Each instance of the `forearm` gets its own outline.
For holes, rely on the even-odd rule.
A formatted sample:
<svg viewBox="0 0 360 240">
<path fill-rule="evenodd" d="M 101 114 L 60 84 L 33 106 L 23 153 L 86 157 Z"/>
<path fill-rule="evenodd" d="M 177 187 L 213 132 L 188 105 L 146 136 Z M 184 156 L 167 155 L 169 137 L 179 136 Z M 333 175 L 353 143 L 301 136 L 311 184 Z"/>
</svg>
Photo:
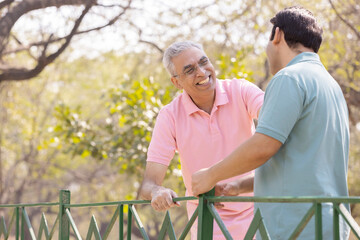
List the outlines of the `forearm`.
<svg viewBox="0 0 360 240">
<path fill-rule="evenodd" d="M 238 180 L 239 188 L 239 194 L 250 193 L 248 192 L 253 192 L 254 186 L 254 174 L 250 174 L 252 175 L 248 175 Z"/>
<path fill-rule="evenodd" d="M 251 137 L 251 138 L 241 145 L 227 157 L 218 163 L 212 166 L 209 171 L 215 183 L 228 178 L 243 174 L 252 170 L 253 170 L 262 165 L 274 155 L 278 150 L 281 146 L 281 143 L 271 138 L 261 134 L 256 134 Z M 248 185 L 251 182 L 247 182 Z"/>
<path fill-rule="evenodd" d="M 153 196 L 153 193 L 158 192 L 166 188 L 161 186 L 167 169 L 167 166 L 152 162 L 148 162 L 146 166 L 143 183 L 142 184 L 140 192 L 140 197 L 145 200 L 152 200 Z"/>
<path fill-rule="evenodd" d="M 146 200 L 152 200 L 152 193 L 155 191 L 160 190 L 158 189 L 163 188 L 162 186 L 158 185 L 154 182 L 148 180 L 144 180 L 144 181 L 141 187 L 140 195 L 141 199 Z"/>
</svg>

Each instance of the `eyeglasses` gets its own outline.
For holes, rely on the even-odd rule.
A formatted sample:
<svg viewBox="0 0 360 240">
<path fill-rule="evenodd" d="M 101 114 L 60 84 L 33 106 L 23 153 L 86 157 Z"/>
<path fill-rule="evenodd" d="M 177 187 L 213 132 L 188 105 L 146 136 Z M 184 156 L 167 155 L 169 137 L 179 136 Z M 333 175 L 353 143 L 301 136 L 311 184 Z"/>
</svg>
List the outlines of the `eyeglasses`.
<svg viewBox="0 0 360 240">
<path fill-rule="evenodd" d="M 194 65 L 188 65 L 184 67 L 184 69 L 183 73 L 177 74 L 178 75 L 173 75 L 173 77 L 179 77 L 181 74 L 185 76 L 185 78 L 187 78 L 194 77 L 198 71 L 199 66 L 202 70 L 209 64 L 209 60 L 208 58 L 204 56 L 199 60 L 198 64 Z"/>
</svg>

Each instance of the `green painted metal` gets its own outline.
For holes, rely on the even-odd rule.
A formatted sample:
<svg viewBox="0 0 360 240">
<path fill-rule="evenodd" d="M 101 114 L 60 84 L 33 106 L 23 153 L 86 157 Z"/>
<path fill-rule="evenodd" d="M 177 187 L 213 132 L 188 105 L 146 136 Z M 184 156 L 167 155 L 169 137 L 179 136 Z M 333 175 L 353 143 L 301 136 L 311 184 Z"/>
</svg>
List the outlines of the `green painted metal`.
<svg viewBox="0 0 360 240">
<path fill-rule="evenodd" d="M 227 229 L 220 216 L 216 210 L 213 203 L 208 203 L 207 206 L 208 207 L 210 212 L 217 223 L 222 232 L 227 240 L 231 240 L 233 239 L 231 235 Z"/>
<path fill-rule="evenodd" d="M 92 236 L 94 235 L 96 240 L 102 240 L 98 227 L 96 220 L 94 215 L 92 215 L 92 216 L 88 230 L 88 231 L 87 235 L 86 240 L 91 240 Z"/>
<path fill-rule="evenodd" d="M 51 240 L 53 236 L 55 231 L 55 227 L 57 224 L 59 218 L 58 216 L 60 215 L 57 215 L 57 218 L 56 218 L 51 231 L 50 233 L 49 230 L 45 214 L 43 212 L 42 215 L 38 232 L 38 235 L 37 240 L 41 240 L 42 239 L 42 235 L 44 232 L 45 238 L 47 240 Z"/>
<path fill-rule="evenodd" d="M 337 210 L 342 216 L 350 227 L 355 236 L 359 239 L 360 239 L 360 228 L 359 226 L 351 215 L 347 210 L 343 204 L 338 205 L 340 206 L 334 206 L 338 209 Z"/>
<path fill-rule="evenodd" d="M 340 234 L 339 217 L 339 213 L 336 207 L 337 206 L 339 205 L 337 204 L 333 204 L 333 239 L 336 240 L 340 240 Z"/>
<path fill-rule="evenodd" d="M 44 213 L 42 213 L 42 215 L 39 228 L 37 240 L 41 240 L 43 232 L 44 232 L 44 233 L 46 240 L 49 240 L 50 238 L 50 233 L 48 227 L 47 221 Z"/>
<path fill-rule="evenodd" d="M 82 238 L 79 232 L 73 219 L 69 210 L 70 209 L 67 209 L 66 208 L 65 213 L 70 224 L 74 232 L 75 236 L 77 240 L 82 240 Z M 61 229 L 60 226 L 59 229 Z"/>
<path fill-rule="evenodd" d="M 122 204 L 118 207 L 120 207 L 119 218 L 119 239 L 122 240 L 123 240 L 124 236 L 123 231 L 123 227 L 124 217 L 123 210 L 123 206 Z"/>
<path fill-rule="evenodd" d="M 246 234 L 244 238 L 244 240 L 251 240 L 253 239 L 255 235 L 257 230 L 259 230 L 261 237 L 265 240 L 270 239 L 270 237 L 263 221 L 263 218 L 259 209 L 257 209 L 257 210 L 252 221 Z"/>
<path fill-rule="evenodd" d="M 173 201 L 176 202 L 186 201 L 193 200 L 198 200 L 198 198 L 197 197 L 193 197 L 189 196 L 187 197 L 181 197 L 173 198 Z"/>
<path fill-rule="evenodd" d="M 132 201 L 127 201 L 109 202 L 94 203 L 78 204 L 64 204 L 64 207 L 69 208 L 87 207 L 93 207 L 102 206 L 100 207 L 107 206 L 116 206 L 120 204 L 125 205 L 130 205 L 137 204 L 135 205 L 150 204 L 151 202 L 152 201 L 144 200 L 134 200 Z"/>
<path fill-rule="evenodd" d="M 66 210 L 69 210 L 63 205 L 68 204 L 70 204 L 70 191 L 66 190 L 60 190 L 59 203 L 59 240 L 69 240 L 70 236 L 70 224 L 69 219 L 67 215 Z"/>
<path fill-rule="evenodd" d="M 52 239 L 54 235 L 55 231 L 56 228 L 55 228 L 57 225 L 59 221 L 59 213 L 56 218 L 51 231 L 49 237 L 49 239 Z"/>
<path fill-rule="evenodd" d="M 157 239 L 159 240 L 163 240 L 165 238 L 166 234 L 167 233 L 168 233 L 169 239 L 172 240 L 176 240 L 176 236 L 175 233 L 171 220 L 169 211 L 167 211 L 165 215 L 165 217 L 161 228 L 160 231 L 159 235 Z"/>
<path fill-rule="evenodd" d="M 262 220 L 259 226 L 259 231 L 262 238 L 262 239 L 267 240 L 271 239 L 267 229 L 266 228 L 265 224 Z"/>
<path fill-rule="evenodd" d="M 0 239 L 7 240 L 15 224 L 15 240 L 25 239 L 25 231 L 29 232 L 30 238 L 39 240 L 44 239 L 49 240 L 53 238 L 56 229 L 58 228 L 60 240 L 68 240 L 70 236 L 70 225 L 74 233 L 75 239 L 82 240 L 81 236 L 70 213 L 70 208 L 106 206 L 116 206 L 116 209 L 107 227 L 103 237 L 101 237 L 100 232 L 97 225 L 95 216 L 92 216 L 87 233 L 86 239 L 107 240 L 117 220 L 119 221 L 119 239 L 124 239 L 124 206 L 128 207 L 127 230 L 127 240 L 131 239 L 132 220 L 134 219 L 144 239 L 149 239 L 144 227 L 135 208 L 136 205 L 147 204 L 151 202 L 141 200 L 98 203 L 74 204 L 70 204 L 70 192 L 66 190 L 61 190 L 58 203 L 16 204 L 0 205 L 0 208 L 14 208 L 9 225 L 8 227 L 4 217 L 0 217 Z M 315 214 L 315 239 L 322 239 L 322 214 L 321 203 L 333 203 L 333 209 L 334 239 L 340 239 L 340 235 L 339 220 L 341 215 L 350 227 L 357 239 L 360 239 L 360 228 L 342 203 L 360 203 L 360 197 L 339 197 L 335 198 L 325 197 L 216 197 L 212 195 L 214 193 L 208 193 L 199 197 L 199 205 L 182 232 L 179 240 L 184 240 L 197 217 L 198 217 L 198 240 L 212 239 L 212 232 L 214 219 L 222 231 L 226 239 L 233 239 L 213 204 L 215 202 L 240 202 L 295 203 L 313 203 L 313 206 L 310 208 L 292 233 L 289 239 L 296 239 L 300 234 L 313 216 Z M 26 210 L 27 207 L 43 207 L 45 206 L 59 206 L 59 212 L 50 233 L 48 224 L 44 212 L 42 215 L 37 236 L 35 234 Z M 256 232 L 259 231 L 262 239 L 270 239 L 260 211 L 257 211 L 247 232 L 246 239 L 252 239 Z M 164 239 L 167 235 L 170 240 L 176 239 L 174 228 L 170 216 L 170 212 L 166 212 L 163 223 L 158 239 Z M 180 197 L 173 200 L 176 201 L 182 201 L 195 200 L 195 197 Z"/>
<path fill-rule="evenodd" d="M 30 236 L 32 240 L 36 240 L 36 238 L 33 228 L 31 224 L 27 213 L 25 208 L 22 209 L 22 214 L 24 219 L 29 232 Z"/>
<path fill-rule="evenodd" d="M 127 232 L 127 240 L 131 240 L 131 236 L 132 224 L 132 211 L 130 211 L 130 209 L 132 205 L 128 205 L 128 217 Z"/>
<path fill-rule="evenodd" d="M 2 215 L 0 221 L 0 239 L 3 234 L 5 240 L 6 239 L 8 238 L 8 232 L 6 226 L 5 219 Z"/>
<path fill-rule="evenodd" d="M 112 219 L 111 219 L 107 228 L 104 234 L 103 239 L 103 240 L 107 240 L 108 237 L 115 223 L 115 222 L 119 215 L 120 207 L 119 205 L 116 209 L 115 213 L 113 215 Z"/>
<path fill-rule="evenodd" d="M 293 240 L 297 239 L 297 238 L 301 233 L 308 223 L 314 214 L 315 212 L 315 204 L 313 204 L 304 216 L 292 234 L 290 235 L 289 240 Z"/>
<path fill-rule="evenodd" d="M 193 224 L 198 216 L 199 208 L 200 207 L 197 207 L 189 221 L 186 225 L 180 237 L 179 236 L 179 240 L 184 240 L 187 235 L 189 232 Z"/>
<path fill-rule="evenodd" d="M 215 194 L 215 188 L 212 189 L 212 190 L 204 194 L 200 195 L 199 200 L 199 207 L 198 222 L 197 239 L 206 240 L 212 240 L 213 230 L 213 219 L 212 215 L 207 207 L 207 201 L 206 197 L 209 196 L 214 196 Z"/>
<path fill-rule="evenodd" d="M 19 211 L 19 207 L 15 207 L 10 221 L 8 229 L 6 226 L 6 222 L 4 216 L 1 216 L 0 219 L 0 239 L 2 235 L 4 238 L 2 239 L 6 240 L 9 238 L 10 232 L 12 229 L 12 227 L 14 224 L 15 221 L 15 239 L 17 239 L 18 240 L 20 236 L 20 229 L 19 225 L 20 221 Z"/>
<path fill-rule="evenodd" d="M 17 207 L 15 208 L 16 214 L 16 236 L 15 234 L 16 240 L 19 240 L 20 234 L 20 212 L 19 214 L 20 210 L 19 207 Z"/>
<path fill-rule="evenodd" d="M 13 225 L 16 218 L 16 208 L 15 208 L 12 215 L 9 225 L 9 230 L 7 235 L 5 239 L 7 240 L 8 238 Z"/>
<path fill-rule="evenodd" d="M 322 207 L 321 203 L 316 203 L 315 206 L 315 239 L 320 240 L 322 240 Z"/>
<path fill-rule="evenodd" d="M 142 223 L 138 214 L 134 205 L 130 205 L 132 206 L 129 209 L 129 211 L 131 211 L 133 216 L 134 216 L 135 221 L 140 231 L 142 236 L 145 240 L 149 240 L 149 238 Z"/>
<path fill-rule="evenodd" d="M 55 203 L 41 203 L 25 204 L 5 204 L 7 205 L 2 204 L 2 206 L 0 203 L 0 208 L 13 208 L 20 207 L 18 208 L 27 207 L 37 207 L 44 206 L 42 207 L 51 206 L 57 206 L 60 204 L 57 202 L 53 202 Z"/>
<path fill-rule="evenodd" d="M 25 240 L 25 219 L 23 215 L 24 214 L 21 214 L 21 225 L 20 234 L 21 240 Z M 23 206 L 21 209 L 22 213 L 23 212 L 24 208 Z"/>
<path fill-rule="evenodd" d="M 169 214 L 169 212 L 167 211 L 163 222 L 160 231 L 158 238 L 158 240 L 163 240 L 165 238 L 167 229 L 168 227 L 168 225 L 171 220 Z"/>
<path fill-rule="evenodd" d="M 210 197 L 206 197 L 209 203 L 210 202 L 251 202 L 284 203 L 352 203 L 357 204 L 355 203 L 360 203 L 360 197 L 318 197 L 314 196 L 314 197 L 310 196 L 302 197 L 292 197 L 288 196 L 280 197 L 249 197 L 227 196 L 208 196 Z"/>
</svg>

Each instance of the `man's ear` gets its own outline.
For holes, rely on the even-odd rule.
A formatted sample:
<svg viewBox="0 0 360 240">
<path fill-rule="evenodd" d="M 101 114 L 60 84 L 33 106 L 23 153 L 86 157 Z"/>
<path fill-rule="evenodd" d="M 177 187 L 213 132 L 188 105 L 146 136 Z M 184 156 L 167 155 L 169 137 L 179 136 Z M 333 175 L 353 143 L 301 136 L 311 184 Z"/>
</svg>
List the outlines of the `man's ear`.
<svg viewBox="0 0 360 240">
<path fill-rule="evenodd" d="M 274 37 L 272 41 L 274 45 L 276 45 L 280 43 L 282 38 L 283 38 L 284 34 L 283 33 L 279 28 L 280 27 L 276 27 Z"/>
<path fill-rule="evenodd" d="M 171 80 L 175 87 L 181 90 L 182 88 L 183 90 L 183 88 L 176 77 L 171 77 Z"/>
</svg>

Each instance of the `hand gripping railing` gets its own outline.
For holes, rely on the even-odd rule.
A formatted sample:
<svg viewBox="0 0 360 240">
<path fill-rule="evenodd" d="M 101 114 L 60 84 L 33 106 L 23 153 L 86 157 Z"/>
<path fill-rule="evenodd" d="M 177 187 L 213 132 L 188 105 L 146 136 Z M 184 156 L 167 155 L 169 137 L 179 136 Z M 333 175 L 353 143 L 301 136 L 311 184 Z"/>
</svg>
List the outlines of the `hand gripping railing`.
<svg viewBox="0 0 360 240">
<path fill-rule="evenodd" d="M 44 236 L 46 240 L 56 239 L 54 233 L 58 230 L 58 240 L 70 240 L 70 233 L 77 239 L 89 239 L 104 240 L 109 239 L 109 235 L 118 219 L 118 239 L 131 239 L 132 220 L 134 219 L 143 239 L 150 239 L 136 210 L 135 205 L 150 204 L 150 201 L 137 200 L 133 201 L 105 202 L 101 203 L 81 204 L 70 204 L 70 191 L 61 189 L 60 193 L 59 202 L 55 203 L 21 204 L 12 204 L 0 205 L 0 209 L 7 208 L 13 208 L 14 210 L 7 228 L 5 219 L 2 215 L 0 218 L 0 239 L 8 240 L 11 234 L 17 240 L 25 240 L 25 230 L 32 240 L 40 240 Z M 289 237 L 289 239 L 296 239 L 311 219 L 315 214 L 315 239 L 322 239 L 322 203 L 332 203 L 334 215 L 333 218 L 333 239 L 340 239 L 340 235 L 339 222 L 340 216 L 347 222 L 356 238 L 360 240 L 360 228 L 354 219 L 344 206 L 343 203 L 360 203 L 360 197 L 339 197 L 335 198 L 319 197 L 215 197 L 213 190 L 199 197 L 199 205 L 185 226 L 179 238 L 177 238 L 171 220 L 169 211 L 166 212 L 159 235 L 157 239 L 161 240 L 168 236 L 171 240 L 175 239 L 183 240 L 187 236 L 194 221 L 198 218 L 198 234 L 197 239 L 205 240 L 212 239 L 214 219 L 220 228 L 226 239 L 233 239 L 214 206 L 215 202 L 246 202 L 281 203 L 312 203 L 312 205 Z M 73 218 L 70 210 L 75 208 L 86 207 L 94 207 L 95 206 L 116 206 L 116 209 L 106 229 L 105 233 L 101 236 L 95 217 L 92 215 L 86 237 L 81 235 Z M 30 207 L 48 207 L 52 206 L 59 206 L 59 212 L 55 221 L 50 230 L 44 212 L 42 214 L 38 232 L 36 236 L 28 215 L 26 209 Z M 245 239 L 252 240 L 258 229 L 262 239 L 271 239 L 264 223 L 260 210 L 256 210 L 253 219 L 247 232 Z M 176 201 L 182 201 L 195 200 L 198 198 L 192 197 L 182 197 L 173 199 Z M 126 231 L 124 235 L 124 222 L 125 218 L 124 206 L 128 207 Z"/>
</svg>

